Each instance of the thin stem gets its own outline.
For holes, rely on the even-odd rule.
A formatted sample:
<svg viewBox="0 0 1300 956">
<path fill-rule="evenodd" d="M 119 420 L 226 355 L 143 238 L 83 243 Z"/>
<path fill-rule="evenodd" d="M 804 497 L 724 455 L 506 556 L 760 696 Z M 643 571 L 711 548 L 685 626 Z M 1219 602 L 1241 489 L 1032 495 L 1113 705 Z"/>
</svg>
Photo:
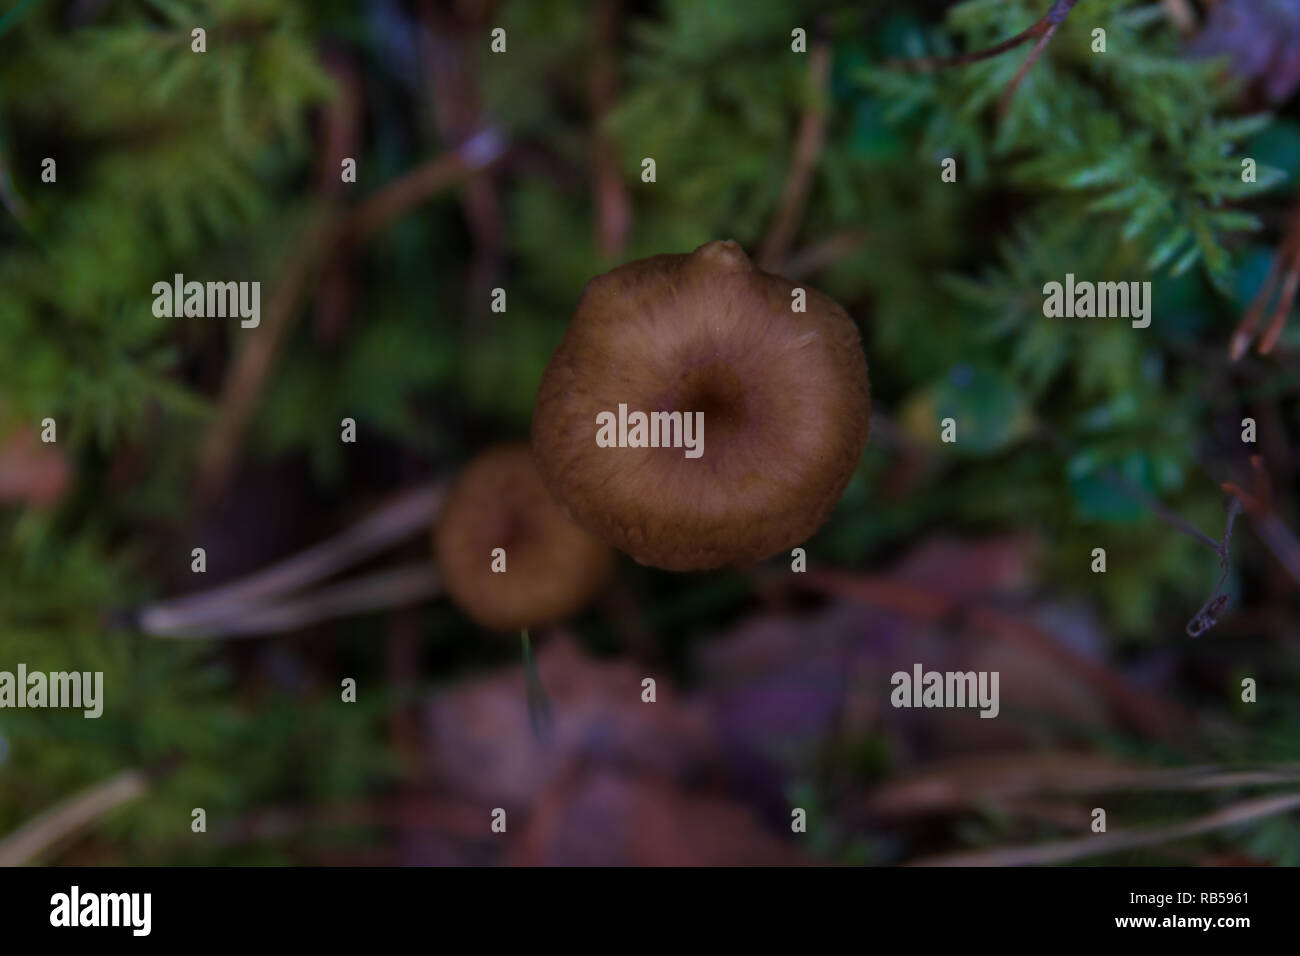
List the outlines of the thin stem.
<svg viewBox="0 0 1300 956">
<path fill-rule="evenodd" d="M 926 71 L 961 66 L 990 59 L 1033 40 L 1038 39 L 1029 55 L 1000 97 L 999 104 L 999 116 L 1005 114 L 1017 89 L 1034 64 L 1041 56 L 1048 43 L 1079 0 L 1057 0 L 1047 13 L 1028 28 L 1008 39 L 983 49 L 948 57 L 934 57 L 892 61 L 894 66 L 915 71 Z"/>
<path fill-rule="evenodd" d="M 1019 866 L 1061 863 L 1101 856 L 1203 834 L 1289 812 L 1300 806 L 1300 793 L 1289 793 L 1243 801 L 1191 821 L 1162 827 L 1139 828 L 1083 837 L 1073 840 L 962 853 L 920 859 L 908 865 L 916 866 Z"/>
<path fill-rule="evenodd" d="M 916 72 L 923 72 L 967 65 L 989 59 L 1020 46 L 1043 33 L 1046 27 L 1041 19 L 1022 32 L 1008 39 L 986 48 L 979 50 L 950 56 L 930 57 L 890 61 L 892 66 Z"/>
<path fill-rule="evenodd" d="M 1010 103 L 1021 83 L 1030 70 L 1040 57 L 1058 28 L 1060 23 L 1055 23 L 1048 26 L 1042 33 L 1033 47 L 1030 53 L 1004 91 L 999 100 L 998 112 L 1000 116 L 1004 116 L 1009 109 Z"/>
<path fill-rule="evenodd" d="M 1128 793 L 1193 792 L 1300 784 L 1300 765 L 1293 763 L 1264 764 L 1246 769 L 1213 764 L 1155 768 L 1113 763 L 1105 758 L 1090 758 L 1074 753 L 1051 752 L 1009 754 L 997 760 L 962 758 L 925 767 L 882 784 L 852 815 L 853 826 L 876 820 L 960 813 L 1032 798 Z"/>
<path fill-rule="evenodd" d="M 1260 355 L 1267 355 L 1273 350 L 1284 328 L 1297 292 L 1300 287 L 1300 249 L 1293 255 L 1283 281 L 1282 289 L 1269 326 L 1260 340 L 1258 351 Z"/>
<path fill-rule="evenodd" d="M 631 220 L 631 202 L 620 170 L 618 145 L 605 130 L 606 118 L 614 112 L 618 100 L 619 80 L 619 61 L 617 56 L 621 10 L 621 0 L 605 0 L 596 4 L 592 14 L 591 29 L 595 45 L 588 72 L 588 99 L 591 116 L 592 192 L 596 209 L 597 250 L 604 260 L 614 261 L 622 257 Z"/>
<path fill-rule="evenodd" d="M 53 845 L 83 830 L 111 811 L 143 796 L 149 788 L 148 776 L 140 770 L 128 770 L 91 787 L 56 805 L 10 833 L 0 844 L 0 867 L 20 866 L 36 859 Z"/>
<path fill-rule="evenodd" d="M 552 718 L 549 698 L 542 683 L 532 651 L 528 629 L 521 629 L 521 645 L 526 684 L 526 696 L 530 722 L 535 738 L 540 741 L 548 738 L 552 724 Z"/>
<path fill-rule="evenodd" d="M 204 437 L 200 457 L 198 481 L 201 499 L 210 500 L 224 487 L 234 467 L 246 431 L 280 353 L 291 334 L 313 280 L 328 264 L 330 256 L 346 244 L 366 241 L 408 211 L 449 187 L 473 176 L 502 157 L 507 143 L 495 128 L 485 128 L 455 149 L 440 155 L 389 183 L 346 215 L 331 208 L 323 217 L 305 226 L 268 305 L 267 314 L 236 359 L 223 384 L 217 417 Z"/>
<path fill-rule="evenodd" d="M 430 525 L 438 513 L 445 491 L 443 483 L 430 483 L 409 490 L 338 535 L 254 574 L 221 587 L 145 607 L 137 615 L 137 626 L 147 633 L 159 636 L 173 636 L 244 616 L 251 611 L 265 608 L 271 601 L 320 581 Z"/>
<path fill-rule="evenodd" d="M 1286 526 L 1275 512 L 1271 511 L 1261 516 L 1251 518 L 1256 531 L 1294 581 L 1300 584 L 1300 542 L 1292 531 Z"/>
<path fill-rule="evenodd" d="M 1300 584 L 1300 542 L 1280 518 L 1273 507 L 1270 486 L 1261 455 L 1253 455 L 1250 460 L 1253 484 L 1250 492 L 1243 490 L 1234 482 L 1226 481 L 1221 486 L 1224 491 L 1238 498 L 1257 532 L 1294 580 Z"/>
<path fill-rule="evenodd" d="M 1103 469 L 1101 476 L 1123 493 L 1142 504 L 1168 525 L 1213 550 L 1220 559 L 1221 574 L 1210 596 L 1186 626 L 1185 631 L 1190 637 L 1198 637 L 1216 625 L 1229 598 L 1222 591 L 1230 573 L 1230 543 L 1235 520 L 1245 507 L 1241 497 L 1235 494 L 1229 500 L 1224 536 L 1220 541 L 1212 538 L 1181 516 L 1167 508 L 1158 500 L 1111 469 Z"/>
<path fill-rule="evenodd" d="M 431 198 L 447 187 L 457 184 L 495 162 L 504 152 L 506 144 L 501 134 L 495 128 L 487 128 L 476 134 L 458 149 L 442 154 L 385 186 L 350 213 L 344 221 L 342 231 L 355 241 L 367 240 L 409 210 Z"/>
<path fill-rule="evenodd" d="M 230 615 L 195 623 L 181 630 L 155 634 L 172 638 L 222 638 L 255 636 L 293 631 L 326 620 L 412 605 L 436 596 L 441 592 L 439 577 L 430 563 L 421 562 L 343 582 L 333 587 L 304 595 L 297 599 L 274 604 L 253 606 Z"/>
<path fill-rule="evenodd" d="M 1230 561 L 1230 545 L 1233 528 L 1236 518 L 1244 510 L 1240 497 L 1235 496 L 1230 499 L 1224 535 L 1220 549 L 1220 564 L 1222 573 L 1211 595 L 1193 618 L 1189 622 L 1185 630 L 1189 636 L 1198 637 L 1217 623 L 1219 617 L 1229 597 L 1221 592 L 1231 570 Z"/>
<path fill-rule="evenodd" d="M 852 230 L 832 235 L 814 243 L 790 256 L 776 269 L 784 278 L 797 279 L 809 276 L 857 250 L 867 238 L 866 232 L 861 230 Z"/>
<path fill-rule="evenodd" d="M 765 269 L 775 269 L 786 256 L 801 221 L 817 163 L 822 151 L 827 119 L 826 92 L 831 70 L 831 49 L 826 30 L 822 27 L 810 53 L 808 102 L 801 119 L 791 166 L 774 221 L 765 238 L 758 256 L 758 264 Z"/>
<path fill-rule="evenodd" d="M 1147 508 L 1168 525 L 1210 548 L 1217 554 L 1222 554 L 1222 543 L 1206 534 L 1186 519 L 1164 506 L 1159 500 L 1150 495 L 1143 489 L 1129 481 L 1113 469 L 1105 468 L 1099 472 L 1100 476 L 1123 493 Z"/>
<path fill-rule="evenodd" d="M 337 227 L 333 220 L 314 218 L 301 231 L 289 255 L 263 317 L 238 356 L 223 383 L 216 417 L 204 437 L 199 456 L 197 487 L 200 500 L 211 500 L 223 487 L 234 467 L 245 431 L 252 419 L 263 390 L 294 325 L 305 290 L 311 287 L 337 237 Z"/>
<path fill-rule="evenodd" d="M 1300 203 L 1296 203 L 1290 215 L 1290 221 L 1282 242 L 1271 264 L 1269 273 L 1258 290 L 1231 339 L 1229 353 L 1231 359 L 1236 362 L 1246 353 L 1255 339 L 1264 313 L 1280 283 L 1282 290 L 1277 304 L 1271 314 L 1268 328 L 1258 346 L 1258 354 L 1268 354 L 1274 347 L 1285 325 L 1293 301 L 1300 283 Z"/>
</svg>

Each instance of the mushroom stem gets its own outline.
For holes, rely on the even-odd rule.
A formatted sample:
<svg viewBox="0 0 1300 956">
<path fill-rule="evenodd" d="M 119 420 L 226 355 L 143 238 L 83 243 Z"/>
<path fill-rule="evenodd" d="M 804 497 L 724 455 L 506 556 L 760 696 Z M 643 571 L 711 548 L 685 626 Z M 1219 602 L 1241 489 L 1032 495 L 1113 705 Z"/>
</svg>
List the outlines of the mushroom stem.
<svg viewBox="0 0 1300 956">
<path fill-rule="evenodd" d="M 526 683 L 526 694 L 530 723 L 535 737 L 539 742 L 549 736 L 552 724 L 552 718 L 549 697 L 541 680 L 532 651 L 528 629 L 521 630 L 521 645 Z"/>
</svg>

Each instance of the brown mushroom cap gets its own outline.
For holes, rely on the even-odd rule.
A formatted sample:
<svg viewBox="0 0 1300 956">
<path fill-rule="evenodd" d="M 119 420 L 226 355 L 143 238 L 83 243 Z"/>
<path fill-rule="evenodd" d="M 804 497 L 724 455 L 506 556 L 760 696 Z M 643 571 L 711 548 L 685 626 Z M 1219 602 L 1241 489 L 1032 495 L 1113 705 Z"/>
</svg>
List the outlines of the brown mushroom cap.
<svg viewBox="0 0 1300 956">
<path fill-rule="evenodd" d="M 698 570 L 759 561 L 805 541 L 826 519 L 853 474 L 867 440 L 870 406 L 866 363 L 857 328 L 845 311 L 826 295 L 756 269 L 735 242 L 710 242 L 689 254 L 661 255 L 624 265 L 589 282 L 566 334 L 545 371 L 535 405 L 531 439 L 544 483 L 580 525 L 641 562 L 671 570 Z M 598 447 L 597 414 L 617 411 L 621 403 L 629 411 L 704 412 L 703 456 L 688 459 L 680 447 Z M 792 311 L 793 289 L 806 289 L 806 312 Z"/>
<path fill-rule="evenodd" d="M 510 631 L 559 623 L 579 611 L 602 587 L 612 566 L 612 552 L 568 519 L 544 487 L 527 443 L 494 447 L 474 458 L 463 470 L 449 493 L 434 531 L 434 554 L 449 596 L 469 617 L 488 629 Z M 497 547 L 505 550 L 506 571 L 492 571 L 492 553 Z"/>
</svg>

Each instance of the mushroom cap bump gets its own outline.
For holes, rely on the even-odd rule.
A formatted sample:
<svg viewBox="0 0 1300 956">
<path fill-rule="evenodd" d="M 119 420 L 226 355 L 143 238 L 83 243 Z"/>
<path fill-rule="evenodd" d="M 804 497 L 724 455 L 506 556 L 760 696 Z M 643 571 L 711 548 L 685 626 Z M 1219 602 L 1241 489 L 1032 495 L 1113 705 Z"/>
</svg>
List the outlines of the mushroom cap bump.
<svg viewBox="0 0 1300 956">
<path fill-rule="evenodd" d="M 679 572 L 753 563 L 802 543 L 823 524 L 852 476 L 866 443 L 871 415 L 867 369 L 857 328 L 844 309 L 824 294 L 757 269 L 734 241 L 706 243 L 690 254 L 661 255 L 628 263 L 590 281 L 541 381 L 535 405 L 531 434 L 542 481 L 578 524 L 643 563 Z M 597 414 L 617 411 L 621 403 L 629 411 L 703 413 L 703 454 L 687 458 L 680 447 L 598 447 Z M 805 289 L 806 311 L 793 311 L 794 289 Z"/>
<path fill-rule="evenodd" d="M 526 442 L 492 447 L 469 462 L 451 488 L 434 531 L 435 558 L 449 596 L 471 618 L 490 630 L 510 631 L 559 623 L 581 610 L 603 586 L 612 567 L 612 552 L 568 519 L 544 487 Z M 505 549 L 506 571 L 494 573 L 492 553 L 495 548 Z"/>
</svg>

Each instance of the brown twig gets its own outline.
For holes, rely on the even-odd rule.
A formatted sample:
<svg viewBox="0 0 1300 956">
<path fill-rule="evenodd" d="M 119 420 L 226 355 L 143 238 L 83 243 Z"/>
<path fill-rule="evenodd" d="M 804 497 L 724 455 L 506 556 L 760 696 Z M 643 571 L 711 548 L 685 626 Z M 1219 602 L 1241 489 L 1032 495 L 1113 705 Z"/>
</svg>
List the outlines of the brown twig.
<svg viewBox="0 0 1300 956">
<path fill-rule="evenodd" d="M 1183 517 L 1165 506 L 1157 499 L 1113 469 L 1105 468 L 1099 472 L 1100 476 L 1122 493 L 1147 508 L 1168 525 L 1213 550 L 1217 554 L 1221 554 L 1221 542 L 1209 536 Z"/>
<path fill-rule="evenodd" d="M 1245 511 L 1256 531 L 1295 582 L 1300 583 L 1300 542 L 1277 514 L 1273 506 L 1270 486 L 1261 455 L 1250 458 L 1253 481 L 1252 490 L 1247 492 L 1231 481 L 1224 482 L 1221 489 L 1240 500 Z"/>
<path fill-rule="evenodd" d="M 785 257 L 799 227 L 810 190 L 812 178 L 822 149 L 827 119 L 826 90 L 830 75 L 831 61 L 831 48 L 825 25 L 820 25 L 810 53 L 808 101 L 801 118 L 790 171 L 785 183 L 775 218 L 758 253 L 758 264 L 765 269 L 775 269 Z"/>
<path fill-rule="evenodd" d="M 453 148 L 484 126 L 477 53 L 491 5 L 436 2 L 432 0 L 421 0 L 417 9 L 424 27 L 423 36 L 428 47 L 425 83 L 438 138 L 444 148 Z M 472 241 L 472 259 L 466 276 L 469 301 L 481 304 L 480 313 L 490 318 L 486 305 L 491 289 L 499 284 L 505 258 L 505 228 L 500 191 L 489 169 L 485 168 L 461 183 L 459 200 Z"/>
<path fill-rule="evenodd" d="M 1059 27 L 1059 23 L 1053 23 L 1044 30 L 1038 38 L 1031 51 L 999 98 L 998 109 L 999 116 L 1005 116 L 1009 108 L 1011 101 L 1022 82 L 1034 64 L 1038 61 L 1056 31 Z"/>
<path fill-rule="evenodd" d="M 1045 15 L 1025 30 L 1008 39 L 983 49 L 949 57 L 933 57 L 891 61 L 891 65 L 914 71 L 927 71 L 965 65 L 989 59 L 1016 48 L 1032 40 L 1036 40 L 1034 47 L 1001 96 L 999 102 L 999 114 L 1004 116 L 1017 89 L 1035 62 L 1040 58 L 1048 43 L 1066 19 L 1078 0 L 1057 0 Z"/>
<path fill-rule="evenodd" d="M 338 243 L 366 241 L 403 214 L 448 187 L 496 161 L 504 150 L 504 142 L 494 129 L 485 129 L 455 150 L 435 158 L 381 189 L 349 214 L 328 214 L 323 222 L 314 219 L 303 230 L 263 318 L 227 376 L 222 392 L 217 418 L 208 431 L 199 456 L 198 483 L 201 497 L 210 500 L 225 484 L 237 458 L 242 439 L 280 352 L 300 313 L 302 301 L 311 281 Z"/>
<path fill-rule="evenodd" d="M 1221 593 L 1231 570 L 1230 559 L 1230 546 L 1234 523 L 1243 508 L 1241 498 L 1233 496 L 1229 502 L 1224 535 L 1217 549 L 1220 557 L 1220 567 L 1222 572 L 1210 596 L 1186 626 L 1186 633 L 1192 637 L 1198 637 L 1216 625 L 1229 596 Z"/>
<path fill-rule="evenodd" d="M 1266 310 L 1280 284 L 1281 292 L 1270 315 L 1268 327 L 1259 341 L 1257 351 L 1262 355 L 1268 355 L 1273 350 L 1283 330 L 1300 284 L 1300 201 L 1293 208 L 1287 230 L 1265 280 L 1257 292 L 1231 339 L 1229 353 L 1231 359 L 1236 362 L 1247 352 L 1255 339 Z"/>
<path fill-rule="evenodd" d="M 365 242 L 406 212 L 496 161 L 504 151 L 504 141 L 495 129 L 487 128 L 467 140 L 457 149 L 449 151 L 408 173 L 386 186 L 351 213 L 345 221 L 343 232 L 354 242 Z"/>
<path fill-rule="evenodd" d="M 1168 525 L 1210 548 L 1220 559 L 1221 574 L 1211 595 L 1185 627 L 1188 636 L 1197 637 L 1216 625 L 1229 597 L 1221 593 L 1230 572 L 1230 546 L 1235 520 L 1244 511 L 1249 515 L 1257 531 L 1293 578 L 1300 584 L 1300 543 L 1276 514 L 1272 507 L 1268 481 L 1261 456 L 1252 456 L 1251 463 L 1254 479 L 1253 492 L 1247 492 L 1231 481 L 1222 483 L 1221 488 L 1230 497 L 1223 538 L 1217 540 L 1209 536 L 1140 488 L 1110 469 L 1103 470 L 1102 476 L 1125 494 L 1148 508 Z"/>
<path fill-rule="evenodd" d="M 592 18 L 593 51 L 589 72 L 589 98 L 593 129 L 592 146 L 593 190 L 597 216 L 597 249 L 602 258 L 613 261 L 621 257 L 630 223 L 630 205 L 627 191 L 620 172 L 616 145 L 602 129 L 603 121 L 613 110 L 617 102 L 619 79 L 617 54 L 619 21 L 621 6 L 620 0 L 603 0 L 595 5 Z"/>
<path fill-rule="evenodd" d="M 322 57 L 333 77 L 340 94 L 322 114 L 320 121 L 320 149 L 316 187 L 318 194 L 332 201 L 337 200 L 346 187 L 340 175 L 342 160 L 357 157 L 363 117 L 364 94 L 362 77 L 350 59 L 337 53 L 327 53 Z M 319 341 L 332 342 L 342 335 L 351 312 L 354 284 L 352 257 L 345 248 L 335 251 L 322 271 L 322 282 L 315 298 L 314 328 Z"/>
<path fill-rule="evenodd" d="M 790 255 L 777 269 L 780 275 L 790 279 L 799 279 L 816 273 L 859 249 L 868 237 L 865 231 L 855 230 L 832 235 Z"/>
<path fill-rule="evenodd" d="M 209 428 L 200 451 L 197 482 L 200 499 L 209 501 L 223 487 L 233 467 L 243 435 L 258 403 L 265 384 L 297 316 L 304 291 L 310 284 L 326 252 L 333 244 L 335 233 L 331 225 L 313 220 L 301 233 L 292 250 L 264 315 L 236 360 L 223 385 L 216 419 Z"/>
</svg>

